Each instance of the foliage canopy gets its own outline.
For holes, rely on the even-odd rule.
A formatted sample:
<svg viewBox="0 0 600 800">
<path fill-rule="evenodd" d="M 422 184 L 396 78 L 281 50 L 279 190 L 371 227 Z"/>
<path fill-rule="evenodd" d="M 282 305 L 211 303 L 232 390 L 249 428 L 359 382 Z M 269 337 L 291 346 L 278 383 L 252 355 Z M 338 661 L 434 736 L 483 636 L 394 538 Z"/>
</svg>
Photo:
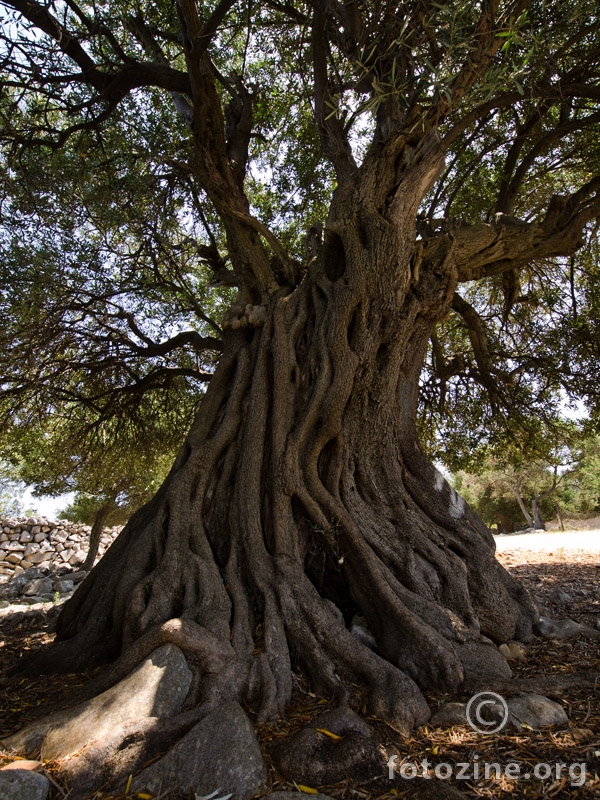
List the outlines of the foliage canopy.
<svg viewBox="0 0 600 800">
<path fill-rule="evenodd" d="M 404 732 L 429 718 L 421 688 L 454 690 L 466 681 L 507 677 L 508 666 L 494 644 L 529 637 L 539 616 L 534 600 L 496 560 L 490 532 L 429 462 L 417 435 L 417 396 L 421 395 L 420 433 L 453 467 L 513 438 L 518 449 L 556 426 L 563 396 L 586 405 L 593 420 L 597 401 L 598 309 L 594 253 L 600 209 L 600 27 L 592 0 L 498 0 L 394 3 L 180 0 L 154 3 L 6 0 L 1 47 L 0 140 L 4 162 L 2 260 L 7 335 L 0 356 L 3 419 L 22 430 L 28 419 L 82 418 L 91 433 L 103 428 L 116 441 L 137 441 L 128 428 L 193 415 L 199 392 L 209 386 L 168 477 L 152 500 L 135 514 L 61 615 L 55 645 L 28 663 L 74 670 L 121 656 L 116 668 L 129 670 L 158 642 L 173 641 L 194 654 L 196 715 L 230 698 L 244 698 L 260 720 L 276 717 L 290 700 L 297 659 L 324 696 L 348 699 L 348 681 L 369 683 L 369 710 Z M 346 625 L 357 612 L 364 616 L 379 650 L 376 654 L 355 640 Z"/>
<path fill-rule="evenodd" d="M 273 280 L 295 283 L 308 263 L 337 181 L 396 127 L 421 132 L 437 128 L 446 154 L 444 169 L 422 205 L 416 233 L 428 252 L 502 218 L 510 232 L 528 224 L 543 225 L 550 240 L 559 219 L 577 230 L 567 256 L 553 257 L 562 248 L 533 247 L 514 269 L 464 269 L 462 291 L 434 336 L 422 380 L 422 433 L 437 456 L 453 467 L 473 463 L 483 444 L 501 445 L 507 430 L 534 441 L 537 425 L 557 419 L 564 397 L 584 403 L 597 418 L 598 292 L 595 226 L 599 182 L 598 37 L 594 2 L 439 3 L 316 7 L 304 4 L 222 2 L 216 5 L 131 4 L 118 0 L 102 5 L 54 2 L 45 5 L 20 0 L 3 4 L 1 119 L 3 148 L 1 264 L 3 330 L 0 366 L 3 423 L 20 428 L 50 414 L 85 415 L 86 425 L 145 429 L 145 413 L 180 414 L 184 431 L 222 348 L 220 318 L 242 280 L 259 297 Z M 248 215 L 247 227 L 263 236 L 268 264 L 252 278 L 234 251 L 231 229 L 234 215 Z M 210 113 L 201 108 L 200 82 L 194 71 L 200 62 L 209 73 Z M 206 31 L 192 60 L 189 39 L 194 25 Z M 210 187 L 210 170 L 233 186 Z"/>
</svg>

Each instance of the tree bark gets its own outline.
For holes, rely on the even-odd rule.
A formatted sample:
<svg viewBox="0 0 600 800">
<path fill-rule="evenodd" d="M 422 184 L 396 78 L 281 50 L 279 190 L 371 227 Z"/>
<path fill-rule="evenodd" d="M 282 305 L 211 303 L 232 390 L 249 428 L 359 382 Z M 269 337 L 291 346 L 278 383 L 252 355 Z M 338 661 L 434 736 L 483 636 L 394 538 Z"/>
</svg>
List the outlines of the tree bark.
<svg viewBox="0 0 600 800">
<path fill-rule="evenodd" d="M 563 531 L 565 530 L 564 522 L 559 503 L 555 501 L 555 509 L 558 521 L 560 526 L 560 530 Z"/>
<path fill-rule="evenodd" d="M 519 480 L 513 485 L 513 490 L 518 504 L 524 516 L 526 521 L 529 528 L 535 528 L 533 517 L 531 516 L 523 499 L 520 489 Z"/>
<path fill-rule="evenodd" d="M 534 496 L 532 500 L 532 513 L 534 524 L 535 530 L 545 530 L 546 528 L 545 524 L 541 516 L 541 513 L 539 507 L 539 496 Z"/>
<path fill-rule="evenodd" d="M 99 548 L 101 536 L 106 520 L 110 514 L 114 507 L 114 500 L 111 499 L 100 506 L 96 512 L 90 533 L 90 537 L 88 551 L 85 561 L 82 568 L 87 571 L 91 570 L 95 562 Z"/>
<path fill-rule="evenodd" d="M 195 423 L 168 478 L 154 499 L 135 515 L 60 614 L 56 643 L 23 663 L 23 669 L 73 671 L 118 658 L 123 669 L 130 668 L 161 641 L 177 641 L 196 666 L 196 683 L 189 701 L 209 710 L 227 697 L 245 700 L 260 720 L 278 717 L 290 701 L 294 671 L 302 669 L 317 693 L 344 702 L 354 681 L 370 688 L 369 710 L 405 733 L 430 715 L 420 689 L 454 690 L 466 680 L 508 678 L 511 672 L 494 643 L 528 638 L 538 614 L 534 602 L 494 558 L 494 541 L 489 531 L 428 460 L 417 440 L 416 413 L 420 374 L 433 328 L 450 310 L 458 279 L 452 252 L 420 269 L 415 257 L 415 216 L 420 199 L 439 167 L 439 156 L 402 146 L 391 161 L 381 157 L 336 190 L 321 251 L 297 288 L 273 293 L 260 314 L 236 311 L 240 324 L 225 328 L 225 349 Z M 364 616 L 377 644 L 373 651 L 351 636 L 349 623 L 357 612 Z"/>
</svg>

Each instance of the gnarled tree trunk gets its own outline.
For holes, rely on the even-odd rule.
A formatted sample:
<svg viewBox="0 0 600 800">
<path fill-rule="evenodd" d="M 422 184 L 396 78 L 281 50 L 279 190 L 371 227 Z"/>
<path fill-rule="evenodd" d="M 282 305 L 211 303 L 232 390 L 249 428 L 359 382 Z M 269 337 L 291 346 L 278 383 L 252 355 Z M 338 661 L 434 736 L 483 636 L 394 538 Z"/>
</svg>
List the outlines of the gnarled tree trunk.
<svg viewBox="0 0 600 800">
<path fill-rule="evenodd" d="M 75 670 L 132 653 L 135 660 L 169 637 L 189 652 L 196 667 L 196 702 L 208 709 L 228 696 L 246 699 L 262 720 L 280 715 L 291 696 L 294 664 L 300 664 L 317 692 L 344 699 L 348 680 L 370 686 L 370 709 L 403 731 L 427 719 L 428 709 L 419 688 L 456 689 L 469 675 L 508 675 L 507 664 L 492 643 L 529 636 L 536 613 L 534 603 L 494 558 L 494 542 L 487 529 L 426 458 L 418 442 L 415 423 L 419 378 L 432 328 L 449 310 L 458 280 L 452 247 L 439 262 L 420 265 L 415 248 L 414 220 L 420 199 L 439 167 L 439 156 L 432 150 L 421 153 L 403 145 L 388 161 L 381 157 L 336 191 L 321 251 L 296 289 L 273 294 L 258 323 L 225 330 L 226 348 L 194 426 L 166 482 L 153 500 L 135 515 L 62 612 L 56 644 L 30 661 L 30 668 Z M 372 652 L 347 630 L 355 613 L 364 615 L 378 645 Z M 386 196 L 394 198 L 384 217 L 381 212 Z"/>
</svg>

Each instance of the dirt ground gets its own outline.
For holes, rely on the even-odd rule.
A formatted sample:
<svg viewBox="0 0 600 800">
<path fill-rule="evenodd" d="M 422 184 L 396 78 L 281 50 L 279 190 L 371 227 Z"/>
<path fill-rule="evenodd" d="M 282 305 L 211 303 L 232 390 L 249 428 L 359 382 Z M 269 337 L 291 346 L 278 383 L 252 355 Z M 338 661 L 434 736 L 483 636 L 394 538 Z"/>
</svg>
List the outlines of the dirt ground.
<svg viewBox="0 0 600 800">
<path fill-rule="evenodd" d="M 357 786 L 348 781 L 333 786 L 303 787 L 302 791 L 313 793 L 318 790 L 340 800 L 386 800 L 423 797 L 422 789 L 432 788 L 427 797 L 444 798 L 443 788 L 450 784 L 466 798 L 497 798 L 504 800 L 555 798 L 570 800 L 600 798 L 600 641 L 580 637 L 566 641 L 536 638 L 525 646 L 526 660 L 510 663 L 516 677 L 553 676 L 583 671 L 599 675 L 596 689 L 577 686 L 561 692 L 545 692 L 546 696 L 562 704 L 570 720 L 564 729 L 524 730 L 517 734 L 503 731 L 493 736 L 476 733 L 466 725 L 443 728 L 424 727 L 404 738 L 377 719 L 365 717 L 388 752 L 397 753 L 399 762 L 419 764 L 427 757 L 433 771 L 437 765 L 494 762 L 503 766 L 516 761 L 532 772 L 536 764 L 550 764 L 551 776 L 526 780 L 508 780 L 507 776 L 438 782 L 417 779 L 392 785 L 385 775 L 375 785 Z M 557 533 L 533 533 L 496 536 L 499 560 L 523 581 L 554 619 L 568 617 L 593 628 L 600 619 L 600 530 Z M 88 679 L 86 675 L 42 677 L 38 679 L 0 678 L 0 738 L 39 715 L 46 704 L 67 696 L 72 687 Z M 269 769 L 270 790 L 298 791 L 297 786 L 282 779 L 267 755 L 272 742 L 286 738 L 327 709 L 328 699 L 316 697 L 300 676 L 294 702 L 285 719 L 255 726 Z M 51 625 L 34 615 L 22 615 L 13 620 L 7 615 L 0 622 L 0 676 L 16 659 L 20 651 L 36 647 L 52 638 Z M 578 765 L 585 773 L 585 782 L 575 786 L 565 770 L 559 778 L 555 777 L 555 764 Z M 62 786 L 54 765 L 48 763 L 44 770 L 56 781 L 51 787 L 50 800 L 68 797 L 68 787 Z M 426 696 L 432 710 L 451 700 L 467 701 L 469 697 L 431 693 Z M 359 686 L 353 694 L 353 708 L 364 715 L 365 697 Z M 92 800 L 123 800 L 134 796 L 96 793 Z M 549 599 L 556 588 L 571 596 L 567 603 Z M 0 753 L 0 766 L 8 760 L 8 754 Z"/>
</svg>

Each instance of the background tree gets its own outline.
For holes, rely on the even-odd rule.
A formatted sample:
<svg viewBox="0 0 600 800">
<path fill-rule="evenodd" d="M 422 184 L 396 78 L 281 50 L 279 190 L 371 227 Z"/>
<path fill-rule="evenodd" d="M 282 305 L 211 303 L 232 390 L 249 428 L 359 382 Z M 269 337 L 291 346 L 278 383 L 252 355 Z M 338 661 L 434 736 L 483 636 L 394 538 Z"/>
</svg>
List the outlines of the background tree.
<svg viewBox="0 0 600 800">
<path fill-rule="evenodd" d="M 507 445 L 502 454 L 488 455 L 483 461 L 483 466 L 473 473 L 460 469 L 453 482 L 455 488 L 477 511 L 487 524 L 505 532 L 515 530 L 525 525 L 542 529 L 545 520 L 558 516 L 559 525 L 563 525 L 563 515 L 578 518 L 596 515 L 599 509 L 598 458 L 598 436 L 587 435 L 576 426 L 562 422 L 563 443 L 557 444 L 554 436 L 556 428 L 552 429 L 552 447 L 547 440 L 545 454 L 543 437 L 520 453 Z M 476 459 L 477 465 L 483 457 Z"/>
<path fill-rule="evenodd" d="M 79 669 L 119 656 L 113 679 L 163 641 L 174 641 L 195 657 L 196 706 L 180 725 L 189 725 L 225 698 L 244 698 L 260 720 L 279 715 L 291 697 L 293 665 L 302 666 L 316 691 L 344 701 L 349 680 L 367 683 L 370 710 L 404 731 L 430 714 L 420 688 L 454 689 L 464 682 L 509 675 L 507 664 L 492 643 L 530 636 L 538 612 L 532 599 L 495 560 L 493 540 L 484 524 L 435 470 L 418 441 L 418 392 L 443 415 L 469 419 L 475 433 L 500 431 L 511 405 L 550 416 L 568 349 L 563 340 L 581 314 L 586 279 L 572 261 L 600 218 L 598 71 L 600 35 L 592 2 L 372 3 L 218 3 L 86 4 L 5 0 L 3 135 L 8 178 L 27 185 L 31 208 L 8 200 L 3 210 L 13 228 L 12 253 L 30 236 L 37 213 L 70 185 L 55 185 L 64 159 L 81 164 L 82 186 L 94 186 L 44 238 L 55 260 L 21 258 L 8 283 L 30 270 L 29 286 L 85 247 L 102 245 L 99 291 L 78 290 L 76 275 L 63 284 L 75 307 L 57 318 L 72 340 L 56 382 L 107 413 L 140 386 L 158 392 L 170 377 L 210 381 L 201 408 L 167 478 L 154 499 L 136 514 L 60 615 L 56 643 L 22 665 L 23 669 Z M 197 269 L 210 270 L 215 283 L 239 290 L 218 325 L 200 311 L 210 332 L 160 315 L 181 290 L 171 295 L 163 273 L 174 260 L 183 276 L 190 257 L 192 278 L 184 294 L 191 304 L 198 290 Z M 24 356 L 1 385 L 17 404 L 29 385 L 52 386 L 18 326 L 14 340 Z M 593 346 L 580 339 L 568 383 L 583 400 L 591 396 Z M 377 653 L 356 642 L 344 624 L 360 610 L 377 641 Z M 94 345 L 80 374 L 101 386 L 90 393 L 69 381 L 81 366 L 78 352 L 85 341 Z M 137 262 L 151 283 L 124 301 L 120 292 L 138 286 Z M 47 192 L 36 195 L 37 178 L 48 167 L 53 180 Z M 137 182 L 147 185 L 147 215 Z M 188 367 L 191 353 L 207 367 Z"/>
<path fill-rule="evenodd" d="M 15 480 L 14 473 L 6 464 L 0 461 L 0 514 L 7 517 L 16 517 L 29 512 L 25 509 L 22 497 L 25 487 L 21 482 Z"/>
<path fill-rule="evenodd" d="M 561 503 L 565 506 L 568 513 L 580 518 L 600 514 L 600 440 L 598 436 L 585 437 L 582 444 L 580 458 L 570 480 L 561 493 Z"/>
<path fill-rule="evenodd" d="M 180 427 L 181 416 L 168 416 L 164 407 L 152 403 L 153 397 L 146 395 L 138 406 L 134 420 L 114 419 L 101 424 L 84 404 L 64 403 L 46 418 L 28 419 L 20 426 L 13 424 L 1 442 L 7 461 L 12 462 L 14 473 L 38 495 L 56 497 L 69 493 L 75 495 L 62 517 L 91 525 L 89 548 L 83 569 L 91 569 L 96 559 L 103 529 L 107 525 L 123 524 L 131 514 L 152 497 L 164 479 L 183 437 Z M 183 403 L 180 411 L 186 412 Z"/>
</svg>

